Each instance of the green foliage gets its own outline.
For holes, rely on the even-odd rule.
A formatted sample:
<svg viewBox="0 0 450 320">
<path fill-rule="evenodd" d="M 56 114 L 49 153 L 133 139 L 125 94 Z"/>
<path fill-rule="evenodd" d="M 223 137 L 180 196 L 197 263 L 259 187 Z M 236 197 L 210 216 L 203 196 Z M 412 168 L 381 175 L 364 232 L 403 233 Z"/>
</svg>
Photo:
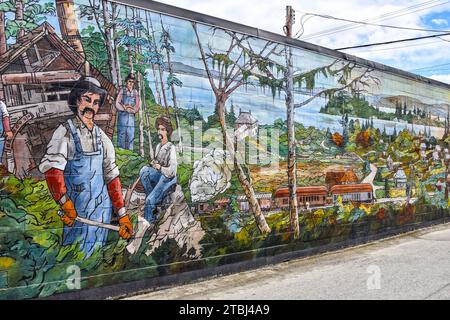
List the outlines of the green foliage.
<svg viewBox="0 0 450 320">
<path fill-rule="evenodd" d="M 309 90 L 314 89 L 315 85 L 315 81 L 318 76 L 321 75 L 327 78 L 331 76 L 335 76 L 339 73 L 337 71 L 333 70 L 332 65 L 324 66 L 316 68 L 302 74 L 294 75 L 293 80 L 295 85 L 299 87 L 304 87 Z M 339 79 L 339 83 L 344 82 L 348 79 L 351 74 L 350 66 L 349 68 L 348 66 L 343 68 L 342 75 Z"/>
<path fill-rule="evenodd" d="M 208 54 L 207 57 L 211 59 L 213 69 L 218 69 L 216 70 L 220 71 L 222 66 L 223 67 L 225 68 L 225 73 L 227 73 L 228 67 L 234 62 L 227 56 L 229 55 L 219 53 L 216 53 L 212 54 Z"/>
<path fill-rule="evenodd" d="M 106 47 L 103 36 L 100 32 L 95 31 L 95 27 L 91 25 L 83 29 L 80 34 L 83 46 L 86 57 L 89 62 L 104 75 L 111 79 L 111 66 L 110 66 Z"/>
<path fill-rule="evenodd" d="M 196 106 L 193 107 L 195 108 L 190 109 L 186 109 L 184 110 L 180 109 L 180 116 L 186 118 L 186 119 L 190 126 L 191 125 L 198 121 L 203 121 L 203 118 Z"/>
<path fill-rule="evenodd" d="M 56 14 L 56 10 L 53 2 L 42 3 L 42 4 L 37 0 L 33 1 L 28 1 L 25 7 L 24 14 L 24 16 L 25 20 L 32 21 L 37 21 L 41 18 L 45 19 L 45 17 L 41 17 L 39 16 L 46 15 L 54 15 Z"/>
<path fill-rule="evenodd" d="M 263 88 L 269 88 L 271 91 L 273 99 L 275 99 L 277 92 L 279 96 L 283 87 L 284 80 L 274 79 L 267 77 L 258 76 L 259 82 L 259 86 Z"/>
<path fill-rule="evenodd" d="M 11 0 L 9 1 L 1 2 L 0 5 L 0 11 L 5 12 L 11 12 L 15 11 L 15 3 Z"/>
<path fill-rule="evenodd" d="M 168 239 L 170 240 L 165 241 L 161 246 L 156 249 L 152 256 L 157 265 L 157 269 L 159 276 L 167 275 L 173 273 L 179 273 L 185 271 L 184 269 L 185 264 L 176 262 L 188 261 L 187 252 L 185 247 L 180 249 L 176 241 L 172 239 Z"/>
<path fill-rule="evenodd" d="M 393 120 L 395 117 L 395 115 L 391 113 L 387 113 L 380 111 L 371 105 L 366 101 L 364 97 L 352 96 L 341 92 L 336 95 L 332 97 L 325 106 L 321 108 L 320 112 L 323 113 L 335 115 L 342 115 L 347 114 L 358 117 L 368 119 L 375 117 L 379 119 L 389 120 Z"/>
<path fill-rule="evenodd" d="M 182 87 L 183 85 L 182 81 L 178 78 L 177 78 L 175 74 L 171 73 L 170 73 L 167 79 L 167 87 L 169 88 L 173 86 Z"/>
<path fill-rule="evenodd" d="M 120 173 L 120 178 L 122 185 L 127 186 L 131 186 L 135 180 L 139 175 L 141 168 L 146 165 L 149 165 L 147 160 L 143 158 L 138 154 L 132 151 L 120 148 L 116 148 L 116 163 L 119 169 Z"/>
<path fill-rule="evenodd" d="M 178 164 L 177 171 L 177 184 L 179 184 L 184 192 L 185 198 L 186 198 L 188 202 L 190 198 L 190 193 L 189 182 L 192 175 L 193 167 L 192 169 L 192 164 L 183 162 L 183 163 Z"/>
<path fill-rule="evenodd" d="M 0 259 L 5 258 L 13 259 L 14 263 L 7 269 L 7 287 L 16 289 L 6 291 L 6 298 L 21 298 L 38 296 L 43 288 L 47 271 L 54 266 L 59 248 L 58 244 L 61 236 L 61 224 L 56 216 L 56 206 L 47 189 L 45 183 L 30 179 L 21 181 L 13 177 L 4 177 L 0 185 Z M 19 288 L 25 285 L 28 289 L 23 293 Z"/>
<path fill-rule="evenodd" d="M 412 134 L 406 129 L 399 132 L 397 137 L 388 147 L 388 152 L 392 159 L 399 162 L 406 163 L 412 163 L 416 162 L 419 158 L 418 152 L 416 152 Z"/>
<path fill-rule="evenodd" d="M 227 126 L 234 129 L 235 123 L 237 119 L 234 109 L 234 105 L 232 104 L 230 108 L 230 110 L 228 113 L 225 109 L 225 118 Z"/>
<path fill-rule="evenodd" d="M 5 29 L 5 35 L 7 39 L 17 37 L 18 30 L 25 30 L 25 32 L 30 31 L 38 27 L 38 24 L 46 20 L 47 15 L 56 15 L 56 10 L 53 2 L 42 3 L 38 0 L 29 0 L 27 1 L 23 1 L 24 6 L 23 9 L 23 20 L 18 20 L 14 19 L 12 20 L 7 19 Z M 16 9 L 14 0 L 0 3 L 0 11 L 7 12 L 15 12 Z"/>
</svg>

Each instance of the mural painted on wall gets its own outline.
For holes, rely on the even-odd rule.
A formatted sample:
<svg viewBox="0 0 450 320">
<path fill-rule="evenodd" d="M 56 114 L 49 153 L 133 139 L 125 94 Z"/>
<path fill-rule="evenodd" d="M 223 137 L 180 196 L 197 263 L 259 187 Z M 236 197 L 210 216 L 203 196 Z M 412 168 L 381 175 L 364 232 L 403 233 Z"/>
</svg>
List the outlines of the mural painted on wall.
<svg viewBox="0 0 450 320">
<path fill-rule="evenodd" d="M 0 146 L 2 177 L 0 187 L 0 299 L 43 297 L 76 289 L 91 288 L 226 264 L 370 235 L 448 216 L 450 90 L 329 56 L 175 18 L 103 0 L 1 0 L 0 7 L 0 110 L 2 118 Z M 73 275 L 81 275 L 78 287 Z"/>
</svg>

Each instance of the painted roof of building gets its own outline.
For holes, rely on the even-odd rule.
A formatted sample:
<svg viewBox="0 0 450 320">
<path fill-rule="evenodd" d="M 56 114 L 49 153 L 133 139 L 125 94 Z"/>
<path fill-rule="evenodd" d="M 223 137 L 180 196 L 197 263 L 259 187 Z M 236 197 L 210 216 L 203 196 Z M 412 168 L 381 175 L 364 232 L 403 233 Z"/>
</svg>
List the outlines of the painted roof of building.
<svg viewBox="0 0 450 320">
<path fill-rule="evenodd" d="M 309 186 L 307 187 L 297 187 L 297 194 L 298 196 L 307 195 L 327 195 L 328 192 L 326 187 L 324 186 Z M 275 197 L 280 198 L 289 196 L 289 190 L 286 186 L 286 188 L 281 188 L 275 191 Z"/>
<path fill-rule="evenodd" d="M 89 63 L 90 76 L 95 77 L 108 92 L 111 96 L 115 96 L 116 92 L 116 89 L 112 83 L 103 74 L 87 61 L 73 48 L 66 42 L 62 40 L 53 27 L 47 22 L 45 22 L 34 29 L 26 33 L 19 43 L 15 44 L 8 49 L 4 54 L 0 56 L 0 73 L 4 70 L 30 48 L 44 38 L 57 48 L 66 61 L 73 67 L 73 70 L 83 70 L 82 66 L 86 63 Z"/>
<path fill-rule="evenodd" d="M 342 193 L 365 192 L 372 192 L 373 190 L 372 185 L 368 183 L 359 183 L 357 184 L 341 184 L 331 187 L 331 194 Z"/>
<path fill-rule="evenodd" d="M 403 169 L 400 169 L 395 173 L 394 178 L 397 179 L 405 179 L 407 178 L 405 173 Z"/>
<path fill-rule="evenodd" d="M 364 192 L 372 192 L 373 190 L 372 186 L 373 185 L 364 183 L 365 184 L 360 184 L 340 185 L 336 185 L 331 188 L 331 192 L 332 194 L 343 193 Z"/>
<path fill-rule="evenodd" d="M 230 200 L 229 198 L 222 198 L 217 200 L 213 203 L 218 204 L 227 204 L 231 201 Z"/>
<path fill-rule="evenodd" d="M 257 121 L 255 117 L 250 113 L 252 112 L 240 112 L 240 113 L 235 123 L 238 124 L 248 124 L 253 125 L 253 124 L 257 123 Z"/>
<path fill-rule="evenodd" d="M 357 176 L 352 169 L 348 169 L 346 170 L 342 169 L 340 170 L 334 170 L 326 172 L 326 175 L 325 180 L 327 184 L 332 184 L 351 183 L 355 183 L 359 181 L 358 177 Z"/>
</svg>

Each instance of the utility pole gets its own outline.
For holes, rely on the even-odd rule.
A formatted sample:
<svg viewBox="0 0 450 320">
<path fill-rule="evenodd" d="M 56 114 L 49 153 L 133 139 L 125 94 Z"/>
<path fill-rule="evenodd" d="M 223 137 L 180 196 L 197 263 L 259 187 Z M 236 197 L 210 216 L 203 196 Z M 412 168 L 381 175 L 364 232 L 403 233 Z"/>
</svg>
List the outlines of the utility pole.
<svg viewBox="0 0 450 320">
<path fill-rule="evenodd" d="M 286 75 L 286 97 L 285 99 L 287 111 L 288 145 L 288 172 L 289 200 L 290 222 L 290 227 L 295 239 L 298 239 L 300 234 L 299 226 L 297 193 L 296 170 L 296 150 L 295 127 L 295 112 L 293 90 L 293 65 L 292 48 L 286 44 L 286 64 L 287 68 Z M 286 24 L 284 28 L 285 33 L 288 38 L 292 38 L 292 32 L 295 16 L 294 18 L 295 13 L 292 6 L 286 6 Z"/>
</svg>

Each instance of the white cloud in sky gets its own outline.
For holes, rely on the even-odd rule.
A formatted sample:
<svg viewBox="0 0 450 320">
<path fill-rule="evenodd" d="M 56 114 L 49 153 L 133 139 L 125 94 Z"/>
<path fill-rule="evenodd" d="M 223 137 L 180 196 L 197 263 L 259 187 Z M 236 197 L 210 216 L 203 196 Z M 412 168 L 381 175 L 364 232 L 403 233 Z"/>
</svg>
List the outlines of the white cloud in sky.
<svg viewBox="0 0 450 320">
<path fill-rule="evenodd" d="M 446 26 L 448 25 L 448 21 L 445 19 L 432 19 L 431 21 L 433 24 L 441 26 L 442 24 L 442 26 Z"/>
<path fill-rule="evenodd" d="M 302 12 L 310 12 L 354 20 L 363 20 L 376 17 L 401 10 L 405 8 L 424 3 L 424 1 L 398 0 L 350 0 L 340 1 L 318 0 L 314 1 L 286 0 L 226 0 L 164 0 L 165 3 L 269 31 L 282 34 L 282 30 L 285 20 L 285 5 L 292 5 L 296 12 L 296 23 L 294 27 L 295 33 L 300 27 L 300 20 Z M 450 62 L 448 53 L 450 49 L 450 43 L 435 38 L 411 42 L 400 43 L 384 46 L 346 50 L 346 53 L 382 63 L 404 70 L 411 70 L 423 67 Z M 423 36 L 430 34 L 425 32 L 382 28 L 370 26 L 360 26 L 344 32 L 333 33 L 318 37 L 308 37 L 308 35 L 332 28 L 348 25 L 349 23 L 315 17 L 306 21 L 303 39 L 308 42 L 334 49 L 349 46 Z M 393 18 L 375 22 L 376 23 L 415 28 L 431 28 L 432 24 L 441 26 L 448 22 L 441 16 L 433 17 L 442 12 L 450 12 L 450 2 L 437 0 L 429 4 L 430 8 L 398 16 Z M 426 15 L 430 15 L 428 26 L 424 25 L 424 19 Z M 426 76 L 431 73 L 421 73 Z M 450 40 L 450 35 L 446 39 Z"/>
<path fill-rule="evenodd" d="M 443 75 L 433 75 L 429 76 L 429 78 L 439 81 L 449 84 L 450 84 L 450 74 L 447 74 Z"/>
</svg>

